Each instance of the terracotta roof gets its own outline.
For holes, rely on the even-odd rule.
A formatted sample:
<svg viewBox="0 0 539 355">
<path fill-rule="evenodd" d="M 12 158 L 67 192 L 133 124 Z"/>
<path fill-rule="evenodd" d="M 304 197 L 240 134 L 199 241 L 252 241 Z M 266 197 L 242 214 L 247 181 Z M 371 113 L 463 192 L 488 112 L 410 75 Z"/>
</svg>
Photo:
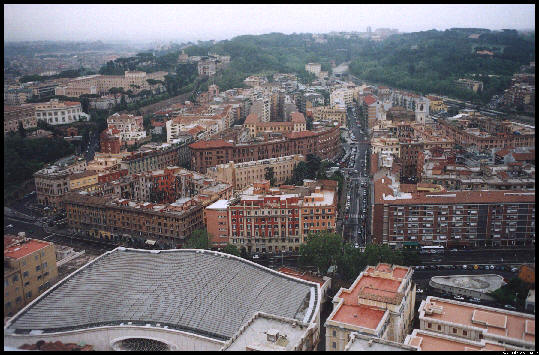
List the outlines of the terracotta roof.
<svg viewBox="0 0 539 355">
<path fill-rule="evenodd" d="M 20 245 L 16 245 L 9 247 L 4 250 L 4 257 L 7 257 L 17 259 L 24 257 L 48 246 L 52 244 L 50 243 L 41 241 L 33 239 L 30 239 L 29 241 L 21 243 Z"/>
<path fill-rule="evenodd" d="M 509 149 L 504 149 L 497 151 L 495 154 L 500 157 L 503 157 L 510 153 L 511 150 Z"/>
<path fill-rule="evenodd" d="M 530 161 L 535 160 L 535 150 L 533 150 L 527 153 L 516 153 L 514 152 L 512 153 L 513 157 L 516 161 Z"/>
<path fill-rule="evenodd" d="M 364 102 L 368 105 L 370 105 L 376 102 L 377 100 L 376 98 L 371 95 L 369 95 L 364 98 Z"/>
<path fill-rule="evenodd" d="M 383 317 L 386 311 L 381 309 L 373 308 L 363 305 L 347 305 L 343 304 L 330 320 L 334 320 L 335 321 L 362 327 L 370 329 L 376 329 Z"/>
<path fill-rule="evenodd" d="M 299 112 L 292 112 L 290 116 L 291 116 L 291 122 L 298 123 L 306 123 L 306 122 L 305 118 L 303 114 Z"/>
<path fill-rule="evenodd" d="M 232 147 L 235 145 L 231 143 L 220 139 L 216 139 L 218 140 L 199 141 L 191 144 L 188 146 L 192 149 L 200 149 L 217 148 Z"/>
<path fill-rule="evenodd" d="M 254 113 L 252 113 L 247 116 L 245 121 L 244 124 L 255 124 L 259 123 L 259 121 L 258 116 Z"/>
<path fill-rule="evenodd" d="M 321 277 L 317 277 L 310 274 L 306 272 L 300 272 L 291 268 L 283 266 L 276 270 L 277 271 L 297 278 L 301 279 L 318 283 L 321 286 L 323 286 L 325 282 Z"/>
<path fill-rule="evenodd" d="M 205 130 L 202 126 L 198 125 L 196 125 L 196 126 L 187 131 L 187 133 L 192 134 L 190 135 L 195 135 Z"/>
<path fill-rule="evenodd" d="M 285 137 L 292 139 L 298 138 L 302 138 L 314 136 L 318 135 L 314 132 L 310 131 L 303 131 L 299 132 L 294 132 L 284 133 Z"/>
</svg>

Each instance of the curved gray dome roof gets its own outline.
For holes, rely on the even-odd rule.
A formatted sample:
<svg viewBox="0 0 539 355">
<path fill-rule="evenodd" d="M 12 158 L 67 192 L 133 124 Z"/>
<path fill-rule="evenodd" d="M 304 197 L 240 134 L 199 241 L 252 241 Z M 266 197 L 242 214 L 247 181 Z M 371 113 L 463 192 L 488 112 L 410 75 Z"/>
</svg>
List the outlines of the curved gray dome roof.
<svg viewBox="0 0 539 355">
<path fill-rule="evenodd" d="M 221 340 L 227 340 L 258 311 L 312 323 L 319 296 L 316 284 L 290 277 L 240 258 L 216 252 L 193 250 L 172 250 L 154 251 L 117 248 L 96 259 L 63 280 L 14 317 L 7 328 L 16 333 L 23 334 L 35 330 L 55 332 L 132 322 L 132 325 L 159 324 L 168 328 L 187 331 Z"/>
</svg>

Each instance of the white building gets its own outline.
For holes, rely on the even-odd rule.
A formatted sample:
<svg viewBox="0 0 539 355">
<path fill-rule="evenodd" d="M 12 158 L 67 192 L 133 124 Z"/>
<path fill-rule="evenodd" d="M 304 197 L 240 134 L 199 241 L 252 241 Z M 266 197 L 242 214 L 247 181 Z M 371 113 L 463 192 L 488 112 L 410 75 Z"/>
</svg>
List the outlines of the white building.
<svg viewBox="0 0 539 355">
<path fill-rule="evenodd" d="M 352 104 L 353 103 L 354 95 L 354 89 L 340 88 L 335 90 L 330 94 L 330 106 L 333 107 L 336 105 L 343 105 L 348 106 Z"/>
<path fill-rule="evenodd" d="M 115 114 L 107 118 L 108 129 L 117 130 L 119 131 L 118 135 L 120 136 L 121 140 L 125 142 L 129 145 L 133 144 L 133 143 L 146 138 L 146 132 L 143 126 L 143 116 L 136 116 L 129 114 L 123 114 L 115 113 Z"/>
<path fill-rule="evenodd" d="M 312 73 L 318 77 L 320 76 L 321 68 L 321 64 L 319 63 L 307 63 L 305 66 L 305 70 L 308 72 Z"/>
<path fill-rule="evenodd" d="M 80 102 L 65 101 L 61 102 L 57 99 L 52 99 L 48 102 L 34 104 L 36 119 L 45 121 L 50 124 L 53 125 L 67 124 L 80 121 L 80 119 L 88 121 L 90 116 L 82 111 L 81 104 Z"/>
</svg>

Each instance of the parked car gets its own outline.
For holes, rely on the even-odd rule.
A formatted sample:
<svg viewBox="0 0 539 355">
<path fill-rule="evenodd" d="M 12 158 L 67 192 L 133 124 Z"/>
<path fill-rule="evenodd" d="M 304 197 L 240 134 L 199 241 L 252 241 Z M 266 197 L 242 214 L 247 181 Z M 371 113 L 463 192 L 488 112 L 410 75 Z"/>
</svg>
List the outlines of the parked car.
<svg viewBox="0 0 539 355">
<path fill-rule="evenodd" d="M 260 258 L 258 254 L 254 254 L 256 255 L 253 255 L 253 259 L 259 259 Z"/>
<path fill-rule="evenodd" d="M 472 297 L 471 299 L 470 297 L 470 302 L 478 303 L 482 301 L 478 298 Z"/>
<path fill-rule="evenodd" d="M 494 265 L 490 265 L 490 269 L 493 270 L 494 270 L 495 266 Z"/>
<path fill-rule="evenodd" d="M 463 301 L 464 299 L 464 297 L 456 295 L 455 297 L 454 295 L 454 299 L 457 300 Z"/>
<path fill-rule="evenodd" d="M 519 269 L 515 267 L 513 267 L 512 269 L 511 267 L 511 272 L 517 272 Z"/>
<path fill-rule="evenodd" d="M 506 304 L 505 306 L 504 304 L 504 308 L 512 310 L 516 310 L 516 307 L 515 307 L 511 305 Z"/>
<path fill-rule="evenodd" d="M 423 293 L 424 291 L 422 289 L 418 288 L 416 289 L 416 293 Z"/>
<path fill-rule="evenodd" d="M 467 269 L 467 265 L 462 265 L 462 269 L 466 270 Z"/>
</svg>

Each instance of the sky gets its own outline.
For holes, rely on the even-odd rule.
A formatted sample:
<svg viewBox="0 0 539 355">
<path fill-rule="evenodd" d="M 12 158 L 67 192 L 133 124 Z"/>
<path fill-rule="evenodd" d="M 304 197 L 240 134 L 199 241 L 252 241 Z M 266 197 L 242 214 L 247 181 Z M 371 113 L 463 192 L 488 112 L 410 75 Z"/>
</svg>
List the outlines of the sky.
<svg viewBox="0 0 539 355">
<path fill-rule="evenodd" d="M 4 41 L 62 40 L 79 41 L 170 41 L 225 40 L 239 35 L 278 32 L 287 34 L 296 33 L 327 33 L 333 31 L 366 31 L 367 25 L 373 29 L 384 27 L 397 29 L 401 32 L 414 32 L 434 29 L 443 30 L 453 27 L 479 27 L 494 30 L 505 28 L 518 29 L 535 29 L 535 4 L 505 5 L 500 4 L 458 5 L 405 5 L 391 4 L 387 5 L 325 4 L 253 4 L 204 4 L 200 5 L 190 4 L 177 5 L 171 4 L 155 5 L 135 4 L 131 5 L 85 4 L 4 4 Z"/>
</svg>

